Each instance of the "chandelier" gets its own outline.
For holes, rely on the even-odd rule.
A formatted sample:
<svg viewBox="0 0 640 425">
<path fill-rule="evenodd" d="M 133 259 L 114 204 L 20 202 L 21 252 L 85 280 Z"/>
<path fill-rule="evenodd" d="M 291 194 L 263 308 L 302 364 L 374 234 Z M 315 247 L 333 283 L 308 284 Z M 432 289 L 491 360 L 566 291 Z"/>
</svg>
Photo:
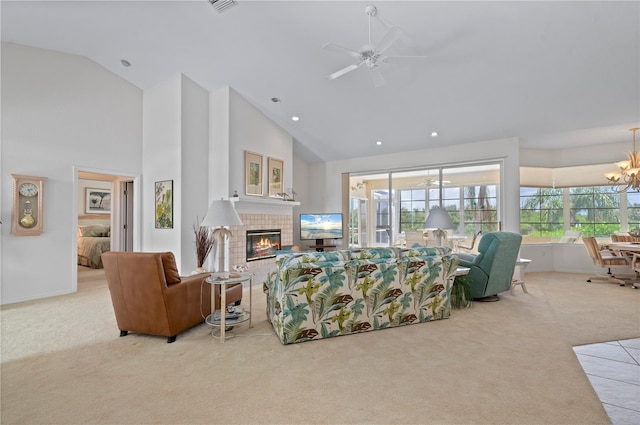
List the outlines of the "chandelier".
<svg viewBox="0 0 640 425">
<path fill-rule="evenodd" d="M 632 128 L 628 130 L 633 132 L 633 151 L 627 153 L 628 160 L 617 162 L 614 164 L 619 168 L 619 172 L 610 172 L 604 174 L 608 181 L 608 183 L 614 185 L 614 189 L 619 192 L 623 192 L 633 190 L 640 192 L 640 152 L 636 152 L 636 131 L 640 130 L 640 128 Z"/>
</svg>

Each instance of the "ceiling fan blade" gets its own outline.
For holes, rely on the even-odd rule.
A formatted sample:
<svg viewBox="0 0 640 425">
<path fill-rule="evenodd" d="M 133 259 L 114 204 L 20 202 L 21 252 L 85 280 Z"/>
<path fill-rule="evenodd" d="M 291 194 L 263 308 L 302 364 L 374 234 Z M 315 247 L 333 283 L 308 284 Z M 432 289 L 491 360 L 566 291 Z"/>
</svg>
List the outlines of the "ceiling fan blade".
<svg viewBox="0 0 640 425">
<path fill-rule="evenodd" d="M 326 77 L 330 80 L 332 80 L 341 76 L 358 68 L 360 66 L 356 64 L 352 64 L 338 71 L 337 71 Z"/>
<path fill-rule="evenodd" d="M 380 41 L 377 47 L 377 52 L 383 53 L 400 38 L 401 32 L 400 28 L 392 25 L 384 35 Z"/>
<path fill-rule="evenodd" d="M 382 86 L 385 85 L 385 80 L 380 71 L 378 67 L 373 67 L 369 69 L 373 82 L 374 86 L 377 88 Z"/>
<path fill-rule="evenodd" d="M 425 56 L 390 56 L 382 58 L 382 62 L 386 63 L 407 64 L 414 63 L 418 63 L 426 60 L 428 58 Z"/>
<path fill-rule="evenodd" d="M 341 53 L 346 53 L 354 57 L 360 57 L 360 53 L 351 49 L 338 45 L 334 43 L 328 42 L 321 47 L 325 50 Z"/>
</svg>

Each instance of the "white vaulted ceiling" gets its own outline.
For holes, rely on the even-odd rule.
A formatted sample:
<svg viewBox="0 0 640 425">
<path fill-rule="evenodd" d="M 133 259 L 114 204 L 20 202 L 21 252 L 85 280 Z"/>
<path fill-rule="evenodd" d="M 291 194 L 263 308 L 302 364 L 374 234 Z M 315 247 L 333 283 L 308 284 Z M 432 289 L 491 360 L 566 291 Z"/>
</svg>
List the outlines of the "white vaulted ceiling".
<svg viewBox="0 0 640 425">
<path fill-rule="evenodd" d="M 479 141 L 518 137 L 525 148 L 553 149 L 630 141 L 629 128 L 640 124 L 640 3 L 636 1 L 500 2 L 470 1 L 241 1 L 221 14 L 206 0 L 184 1 L 1 1 L 1 40 L 85 56 L 144 90 L 180 72 L 211 91 L 230 85 L 323 161 L 362 156 L 362 152 L 380 154 Z M 351 57 L 321 49 L 326 42 L 333 42 L 358 51 L 367 41 L 368 22 L 364 7 L 374 3 L 382 19 L 403 29 L 403 37 L 387 51 L 394 55 L 427 55 L 425 62 L 411 65 L 381 64 L 386 85 L 375 89 L 366 68 L 360 68 L 332 81 L 324 77 L 352 63 Z M 372 20 L 372 42 L 380 39 L 386 29 L 376 19 Z M 121 66 L 122 58 L 132 63 L 130 67 Z M 302 117 L 297 123 L 290 120 L 292 114 Z"/>
</svg>

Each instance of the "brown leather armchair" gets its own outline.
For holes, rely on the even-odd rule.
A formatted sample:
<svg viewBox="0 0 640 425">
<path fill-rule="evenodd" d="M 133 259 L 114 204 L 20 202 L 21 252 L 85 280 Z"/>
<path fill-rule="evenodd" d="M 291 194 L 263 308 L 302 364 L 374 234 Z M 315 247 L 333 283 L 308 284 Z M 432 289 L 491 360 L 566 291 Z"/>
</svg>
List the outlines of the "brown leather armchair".
<svg viewBox="0 0 640 425">
<path fill-rule="evenodd" d="M 158 253 L 120 252 L 111 251 L 102 254 L 102 259 L 118 326 L 120 330 L 120 336 L 127 336 L 128 331 L 168 337 L 167 343 L 174 342 L 178 333 L 182 332 L 204 321 L 204 317 L 211 313 L 211 294 L 212 286 L 204 281 L 209 274 L 205 273 L 184 277 L 179 275 L 174 256 L 171 252 Z M 242 295 L 242 285 L 227 289 L 227 302 L 232 303 L 240 300 Z M 220 303 L 217 293 L 215 303 Z"/>
</svg>

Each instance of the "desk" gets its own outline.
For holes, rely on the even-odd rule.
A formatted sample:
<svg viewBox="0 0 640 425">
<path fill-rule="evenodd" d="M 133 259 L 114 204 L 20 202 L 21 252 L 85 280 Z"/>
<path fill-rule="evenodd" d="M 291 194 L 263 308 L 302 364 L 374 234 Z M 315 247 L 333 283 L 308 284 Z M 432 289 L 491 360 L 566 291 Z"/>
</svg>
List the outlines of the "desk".
<svg viewBox="0 0 640 425">
<path fill-rule="evenodd" d="M 516 264 L 515 266 L 519 268 L 518 278 L 512 278 L 512 282 L 511 284 L 510 291 L 511 295 L 515 295 L 514 290 L 516 285 L 520 285 L 525 293 L 529 293 L 525 285 L 525 270 L 526 268 L 532 260 L 528 259 L 520 258 L 516 260 Z M 514 275 L 515 277 L 515 272 Z"/>
</svg>

